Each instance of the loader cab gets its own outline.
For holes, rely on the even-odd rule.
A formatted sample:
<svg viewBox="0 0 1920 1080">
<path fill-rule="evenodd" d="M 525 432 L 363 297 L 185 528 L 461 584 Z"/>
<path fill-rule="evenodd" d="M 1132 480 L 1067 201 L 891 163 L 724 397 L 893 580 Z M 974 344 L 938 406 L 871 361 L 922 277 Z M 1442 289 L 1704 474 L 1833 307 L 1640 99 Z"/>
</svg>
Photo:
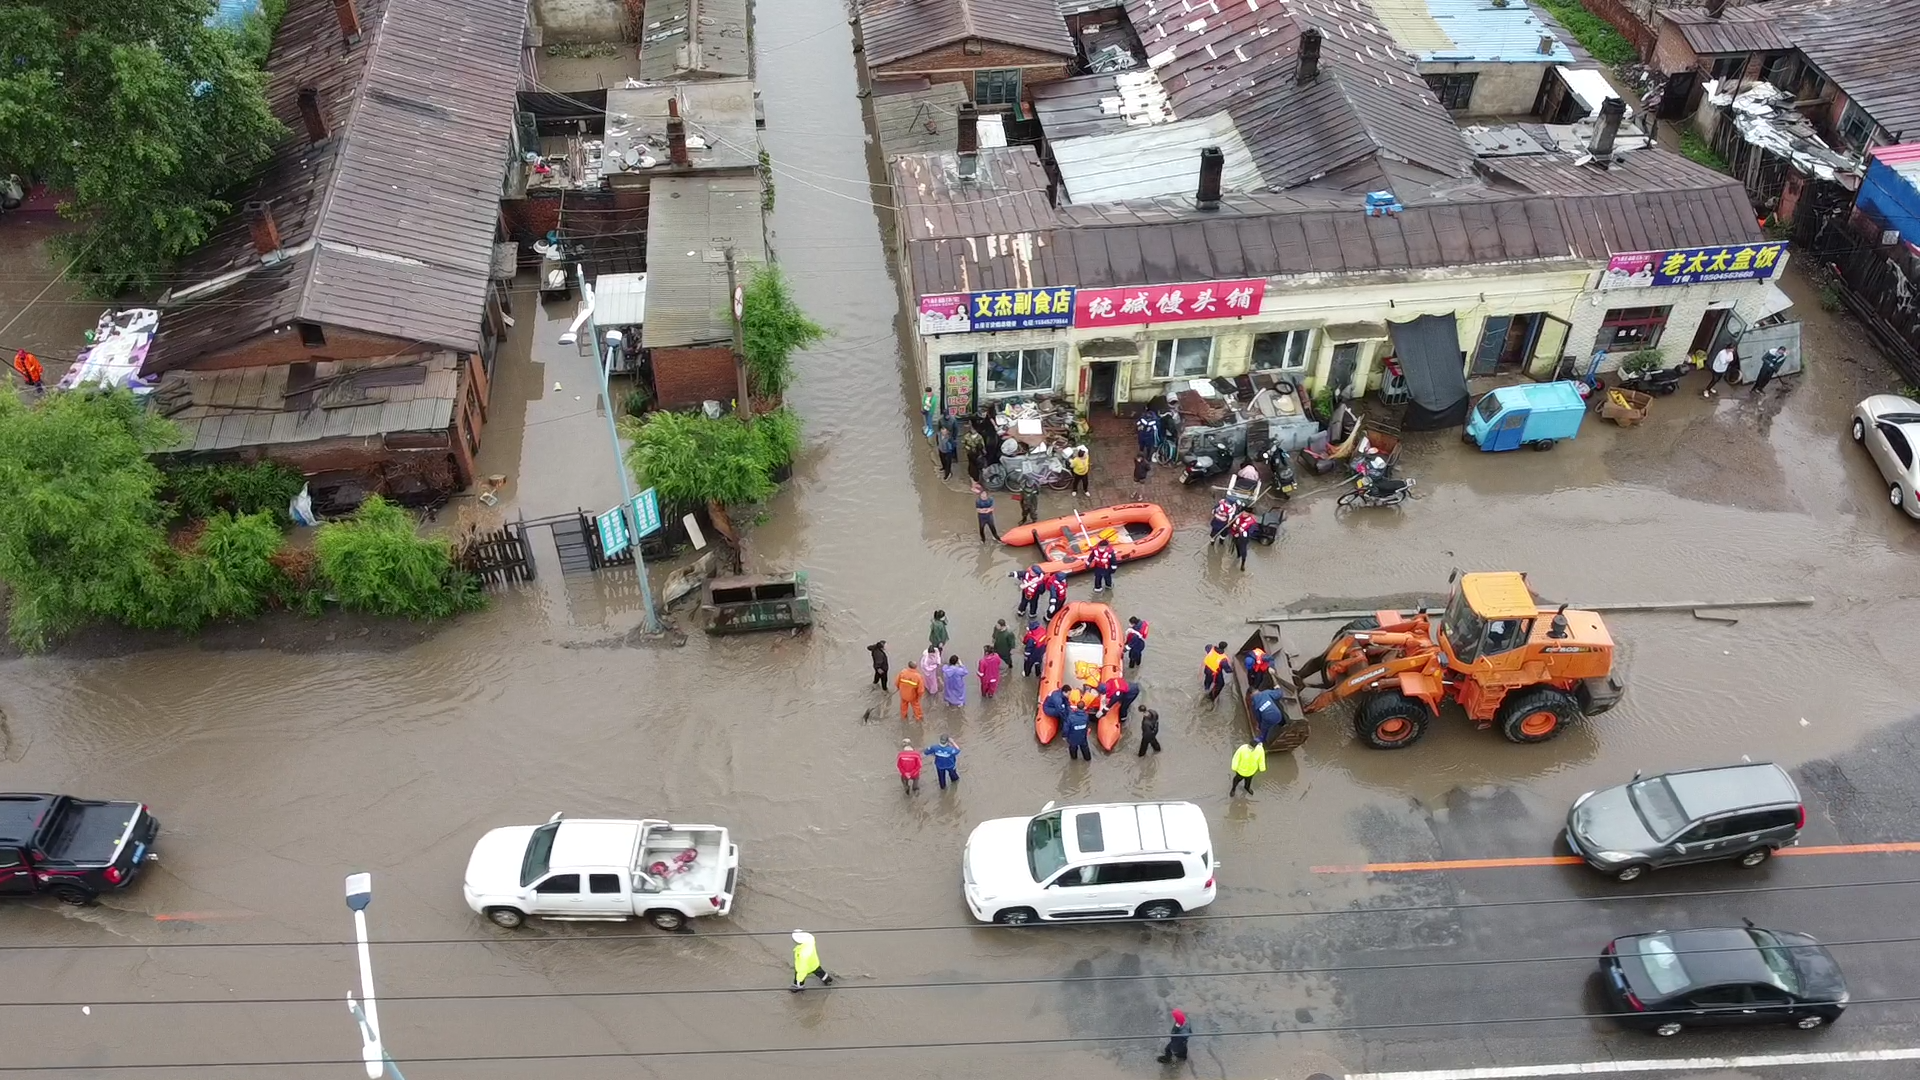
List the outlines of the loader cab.
<svg viewBox="0 0 1920 1080">
<path fill-rule="evenodd" d="M 1496 667 L 1505 667 L 1498 659 L 1519 649 L 1530 640 L 1539 609 L 1522 576 L 1516 572 L 1466 574 L 1460 580 L 1442 620 L 1441 637 L 1456 666 L 1465 668 L 1485 660 Z"/>
</svg>

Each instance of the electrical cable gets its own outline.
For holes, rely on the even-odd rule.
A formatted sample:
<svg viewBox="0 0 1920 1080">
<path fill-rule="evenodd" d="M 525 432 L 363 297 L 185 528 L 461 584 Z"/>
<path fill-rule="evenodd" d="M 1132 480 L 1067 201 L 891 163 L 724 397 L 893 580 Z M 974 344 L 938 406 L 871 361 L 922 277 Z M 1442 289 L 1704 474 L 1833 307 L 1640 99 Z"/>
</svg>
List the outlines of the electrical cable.
<svg viewBox="0 0 1920 1080">
<path fill-rule="evenodd" d="M 1598 954 L 1589 952 L 1569 955 L 1417 961 L 1409 963 L 1335 965 L 1219 971 L 1142 973 L 1080 976 L 1047 976 L 892 983 L 835 983 L 836 990 L 875 991 L 1066 985 L 1115 982 L 1344 974 L 1358 972 L 1407 971 L 1559 963 L 1596 963 Z M 788 993 L 786 985 L 745 987 L 656 988 L 604 991 L 534 991 L 481 994 L 383 994 L 379 1001 L 458 1002 L 631 998 Z M 162 999 L 158 1000 L 0 1001 L 0 1010 L 26 1008 L 79 1008 L 229 1005 L 335 1004 L 339 996 L 316 997 Z M 1827 949 L 1912 944 L 1920 943 L 1920 936 L 1894 937 L 1820 942 Z M 1675 949 L 1667 954 L 1681 956 L 1754 951 L 1755 945 Z M 1802 947 L 1784 943 L 1785 948 Z"/>
<path fill-rule="evenodd" d="M 404 1064 L 611 1060 L 832 1053 L 865 1053 L 912 1050 L 1161 1042 L 1169 1036 L 1165 1033 L 1119 1033 L 1098 1035 L 800 1046 L 483 1055 L 405 1056 Z M 1451 1020 L 1413 1021 L 1187 1033 L 1190 1039 L 1217 1039 L 1290 1035 L 1317 1035 L 1605 1020 L 1645 1017 L 1647 1013 L 1600 1012 L 1521 1017 L 1477 1017 Z M 262 1061 L 211 1061 L 108 1064 L 0 1065 L 0 1073 L 100 1070 L 252 1068 L 306 1067 L 363 1064 L 362 1058 L 351 1058 Z M 1920 996 L 1898 996 L 1850 1000 L 1847 1008 L 1920 1003 Z"/>
<path fill-rule="evenodd" d="M 1751 886 L 1711 890 L 1629 893 L 1604 896 L 1576 896 L 1480 901 L 1452 904 L 1400 905 L 1362 908 L 1276 910 L 1264 912 L 1183 914 L 1174 923 L 1236 922 L 1256 919 L 1452 912 L 1581 903 L 1672 900 L 1855 888 L 1920 885 L 1920 878 L 1867 881 Z M 398 946 L 491 945 L 582 941 L 607 942 L 678 942 L 743 938 L 787 938 L 792 929 L 760 931 L 734 930 L 679 934 L 643 933 L 520 935 L 486 939 L 460 938 L 371 939 L 372 946 Z M 353 948 L 357 943 L 351 940 L 316 941 L 98 942 L 59 944 L 0 944 L 0 952 L 215 948 Z M 1031 929 L 974 922 L 915 926 L 847 927 L 813 930 L 815 936 L 969 931 L 1018 933 Z M 1109 924 L 1145 924 L 1159 921 L 1138 919 L 1103 920 Z"/>
</svg>

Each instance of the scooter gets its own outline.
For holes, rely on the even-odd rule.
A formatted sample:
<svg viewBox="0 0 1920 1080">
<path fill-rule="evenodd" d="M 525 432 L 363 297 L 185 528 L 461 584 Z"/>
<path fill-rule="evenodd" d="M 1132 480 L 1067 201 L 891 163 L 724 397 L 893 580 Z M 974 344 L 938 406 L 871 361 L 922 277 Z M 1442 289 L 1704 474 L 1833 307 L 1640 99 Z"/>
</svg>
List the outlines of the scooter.
<svg viewBox="0 0 1920 1080">
<path fill-rule="evenodd" d="M 1262 453 L 1261 459 L 1268 467 L 1273 490 L 1282 500 L 1289 500 L 1297 485 L 1297 479 L 1289 454 L 1281 444 L 1274 442 Z"/>
<path fill-rule="evenodd" d="M 1234 456 L 1230 446 L 1218 436 L 1209 436 L 1188 460 L 1180 479 L 1181 484 L 1189 486 L 1208 481 L 1232 472 Z"/>
<path fill-rule="evenodd" d="M 1342 494 L 1337 501 L 1337 505 L 1344 508 L 1359 507 L 1391 507 L 1399 505 L 1410 499 L 1415 482 L 1412 478 L 1398 479 L 1377 478 L 1361 475 L 1356 479 L 1354 490 Z"/>
<path fill-rule="evenodd" d="M 1623 375 L 1617 384 L 1618 388 L 1643 392 L 1656 396 L 1668 396 L 1676 391 L 1683 376 L 1694 369 L 1690 363 L 1683 362 L 1671 368 L 1645 369 Z"/>
</svg>

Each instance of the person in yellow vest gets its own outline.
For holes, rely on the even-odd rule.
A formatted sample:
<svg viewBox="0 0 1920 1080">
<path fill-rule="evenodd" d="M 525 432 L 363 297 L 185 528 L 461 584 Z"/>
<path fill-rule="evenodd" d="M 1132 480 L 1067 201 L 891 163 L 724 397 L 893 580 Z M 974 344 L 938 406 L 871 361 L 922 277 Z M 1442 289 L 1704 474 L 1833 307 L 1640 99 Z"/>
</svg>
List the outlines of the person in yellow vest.
<svg viewBox="0 0 1920 1080">
<path fill-rule="evenodd" d="M 1069 451 L 1068 462 L 1071 478 L 1072 493 L 1077 497 L 1090 494 L 1090 458 L 1088 450 L 1084 445 L 1077 445 Z"/>
<path fill-rule="evenodd" d="M 814 935 L 802 930 L 795 930 L 792 934 L 793 941 L 794 981 L 790 988 L 793 993 L 802 991 L 808 978 L 817 976 L 823 985 L 832 985 L 833 977 L 821 964 Z"/>
<path fill-rule="evenodd" d="M 1265 747 L 1255 740 L 1250 740 L 1234 751 L 1231 763 L 1233 776 L 1229 792 L 1230 798 L 1243 788 L 1247 794 L 1251 794 L 1251 781 L 1254 776 L 1266 770 Z"/>
<path fill-rule="evenodd" d="M 1224 669 L 1225 664 L 1231 662 L 1226 650 L 1227 646 L 1225 642 L 1209 647 L 1203 658 L 1203 684 L 1210 704 L 1215 703 L 1227 680 L 1227 673 Z"/>
</svg>

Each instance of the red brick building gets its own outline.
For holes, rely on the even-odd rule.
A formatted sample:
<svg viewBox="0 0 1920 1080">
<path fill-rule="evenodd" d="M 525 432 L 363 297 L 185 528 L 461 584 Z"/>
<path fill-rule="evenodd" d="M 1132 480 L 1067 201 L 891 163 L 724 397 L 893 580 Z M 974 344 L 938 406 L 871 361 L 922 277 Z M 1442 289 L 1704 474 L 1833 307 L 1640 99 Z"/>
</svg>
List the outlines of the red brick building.
<svg viewBox="0 0 1920 1080">
<path fill-rule="evenodd" d="M 861 43 L 872 82 L 953 82 L 965 87 L 978 107 L 1026 114 L 1032 86 L 1067 78 L 1078 51 L 1053 0 L 863 0 L 859 12 Z"/>
</svg>

